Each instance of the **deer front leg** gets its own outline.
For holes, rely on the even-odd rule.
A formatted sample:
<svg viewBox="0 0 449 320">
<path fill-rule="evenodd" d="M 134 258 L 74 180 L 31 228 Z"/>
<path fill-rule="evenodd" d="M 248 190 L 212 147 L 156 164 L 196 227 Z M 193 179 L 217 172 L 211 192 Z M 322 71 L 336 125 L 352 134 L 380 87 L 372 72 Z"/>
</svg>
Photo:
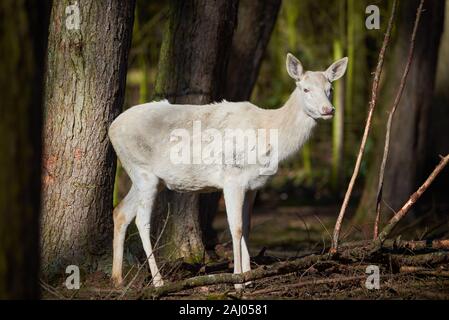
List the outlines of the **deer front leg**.
<svg viewBox="0 0 449 320">
<path fill-rule="evenodd" d="M 151 242 L 150 237 L 150 224 L 153 207 L 157 195 L 158 183 L 158 178 L 154 176 L 149 177 L 147 176 L 141 184 L 138 193 L 136 224 L 142 241 L 143 247 L 147 257 L 153 280 L 153 284 L 156 288 L 164 284 L 159 270 L 157 266 Z"/>
<path fill-rule="evenodd" d="M 240 186 L 236 184 L 228 184 L 224 187 L 223 191 L 226 207 L 227 216 L 231 234 L 232 238 L 234 259 L 234 274 L 238 274 L 242 273 L 242 242 L 243 228 L 242 213 L 245 194 L 245 190 Z M 242 290 L 245 285 L 239 284 L 235 284 L 235 290 Z"/>
<path fill-rule="evenodd" d="M 252 190 L 246 192 L 243 208 L 243 234 L 241 246 L 242 248 L 242 272 L 244 273 L 251 270 L 250 260 L 250 256 L 248 248 L 249 244 L 249 237 L 251 221 L 251 215 L 255 198 L 257 191 L 250 191 Z M 246 286 L 251 284 L 251 281 L 245 283 Z"/>
</svg>

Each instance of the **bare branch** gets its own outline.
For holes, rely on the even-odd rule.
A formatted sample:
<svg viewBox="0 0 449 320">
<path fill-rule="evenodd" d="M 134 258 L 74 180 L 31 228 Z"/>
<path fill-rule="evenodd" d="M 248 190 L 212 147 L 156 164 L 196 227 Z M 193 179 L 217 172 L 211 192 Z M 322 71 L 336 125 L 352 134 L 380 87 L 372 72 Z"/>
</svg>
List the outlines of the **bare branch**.
<svg viewBox="0 0 449 320">
<path fill-rule="evenodd" d="M 380 78 L 384 61 L 385 51 L 389 44 L 389 42 L 397 7 L 397 0 L 395 0 L 389 20 L 387 29 L 379 56 L 372 87 L 370 104 L 364 132 L 359 152 L 357 158 L 353 174 L 347 189 L 342 206 L 340 210 L 334 230 L 332 242 L 331 253 L 336 253 L 337 249 L 341 226 L 352 192 L 355 182 L 359 172 L 364 151 L 371 126 L 372 118 L 376 104 Z"/>
<path fill-rule="evenodd" d="M 413 193 L 407 202 L 403 206 L 390 220 L 383 230 L 379 235 L 375 242 L 376 245 L 379 246 L 383 243 L 388 236 L 400 220 L 408 213 L 410 209 L 422 195 L 432 183 L 437 176 L 442 171 L 449 161 L 449 154 L 443 158 L 426 180 L 415 193 Z"/>
<path fill-rule="evenodd" d="M 383 186 L 385 169 L 386 163 L 388 157 L 390 141 L 390 136 L 393 117 L 401 99 L 407 78 L 413 58 L 415 45 L 415 40 L 418 27 L 424 3 L 425 0 L 421 0 L 416 13 L 416 18 L 414 24 L 412 35 L 410 41 L 410 45 L 407 62 L 401 79 L 397 94 L 396 96 L 388 118 L 386 132 L 383 156 L 381 165 L 380 169 L 377 193 L 376 200 L 376 217 L 374 227 L 373 237 L 375 240 L 378 236 L 380 219 L 381 211 L 381 206 Z"/>
<path fill-rule="evenodd" d="M 157 298 L 171 293 L 202 286 L 218 284 L 242 284 L 251 281 L 273 276 L 291 273 L 308 267 L 319 261 L 328 259 L 327 255 L 310 255 L 294 261 L 285 261 L 266 266 L 262 266 L 256 269 L 240 274 L 223 273 L 217 274 L 200 276 L 186 279 L 178 282 L 170 283 L 158 288 L 151 288 L 144 290 L 143 296 L 147 298 Z"/>
</svg>

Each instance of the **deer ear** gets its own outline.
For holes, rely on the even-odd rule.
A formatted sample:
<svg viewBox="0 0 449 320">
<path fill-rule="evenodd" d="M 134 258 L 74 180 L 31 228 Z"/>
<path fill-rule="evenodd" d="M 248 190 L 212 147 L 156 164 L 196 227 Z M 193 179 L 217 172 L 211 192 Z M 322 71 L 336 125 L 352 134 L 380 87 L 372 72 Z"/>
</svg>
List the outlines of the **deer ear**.
<svg viewBox="0 0 449 320">
<path fill-rule="evenodd" d="M 303 67 L 301 63 L 296 57 L 289 53 L 287 54 L 286 65 L 287 71 L 290 77 L 297 81 L 299 81 L 303 73 Z"/>
<path fill-rule="evenodd" d="M 337 80 L 341 78 L 344 74 L 346 70 L 348 62 L 348 59 L 349 58 L 345 57 L 335 62 L 325 71 L 325 75 L 330 82 L 336 81 Z"/>
</svg>

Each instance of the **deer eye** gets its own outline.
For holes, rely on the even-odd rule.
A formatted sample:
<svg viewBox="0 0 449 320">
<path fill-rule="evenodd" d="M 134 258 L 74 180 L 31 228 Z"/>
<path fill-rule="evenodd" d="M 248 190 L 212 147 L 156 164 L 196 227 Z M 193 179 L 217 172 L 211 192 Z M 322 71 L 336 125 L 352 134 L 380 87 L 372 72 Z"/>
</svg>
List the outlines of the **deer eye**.
<svg viewBox="0 0 449 320">
<path fill-rule="evenodd" d="M 311 90 L 304 88 L 304 92 L 307 93 Z"/>
</svg>

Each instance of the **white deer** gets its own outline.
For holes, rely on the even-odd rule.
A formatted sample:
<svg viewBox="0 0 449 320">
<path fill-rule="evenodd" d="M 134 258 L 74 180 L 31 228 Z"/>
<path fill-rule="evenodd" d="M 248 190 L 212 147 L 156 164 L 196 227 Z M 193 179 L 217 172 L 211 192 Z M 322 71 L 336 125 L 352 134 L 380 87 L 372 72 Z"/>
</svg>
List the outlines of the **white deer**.
<svg viewBox="0 0 449 320">
<path fill-rule="evenodd" d="M 150 267 L 155 287 L 163 285 L 163 281 L 155 260 L 150 239 L 150 220 L 157 192 L 164 185 L 172 190 L 180 192 L 208 192 L 216 190 L 223 190 L 228 220 L 233 243 L 234 265 L 234 274 L 250 271 L 250 256 L 248 251 L 249 221 L 250 209 L 256 190 L 267 182 L 269 175 L 261 174 L 261 169 L 266 168 L 266 164 L 247 164 L 198 163 L 194 164 L 174 163 L 170 160 L 173 144 L 173 131 L 180 128 L 192 128 L 194 121 L 200 121 L 203 127 L 211 128 L 222 133 L 229 129 L 276 130 L 279 141 L 277 145 L 265 145 L 265 156 L 277 163 L 296 153 L 309 137 L 318 119 L 331 119 L 335 110 L 330 101 L 332 87 L 330 83 L 344 76 L 348 61 L 346 57 L 335 62 L 325 71 L 304 71 L 300 61 L 289 53 L 286 60 L 287 71 L 297 84 L 295 89 L 283 107 L 273 110 L 262 109 L 248 102 L 224 102 L 207 105 L 176 105 L 163 101 L 144 104 L 132 107 L 121 114 L 112 124 L 109 130 L 109 136 L 116 153 L 132 182 L 132 186 L 124 199 L 115 209 L 113 215 L 114 221 L 113 260 L 112 279 L 117 286 L 122 284 L 122 265 L 125 235 L 127 227 L 134 217 Z M 236 285 L 236 289 L 240 289 L 245 285 Z"/>
</svg>

